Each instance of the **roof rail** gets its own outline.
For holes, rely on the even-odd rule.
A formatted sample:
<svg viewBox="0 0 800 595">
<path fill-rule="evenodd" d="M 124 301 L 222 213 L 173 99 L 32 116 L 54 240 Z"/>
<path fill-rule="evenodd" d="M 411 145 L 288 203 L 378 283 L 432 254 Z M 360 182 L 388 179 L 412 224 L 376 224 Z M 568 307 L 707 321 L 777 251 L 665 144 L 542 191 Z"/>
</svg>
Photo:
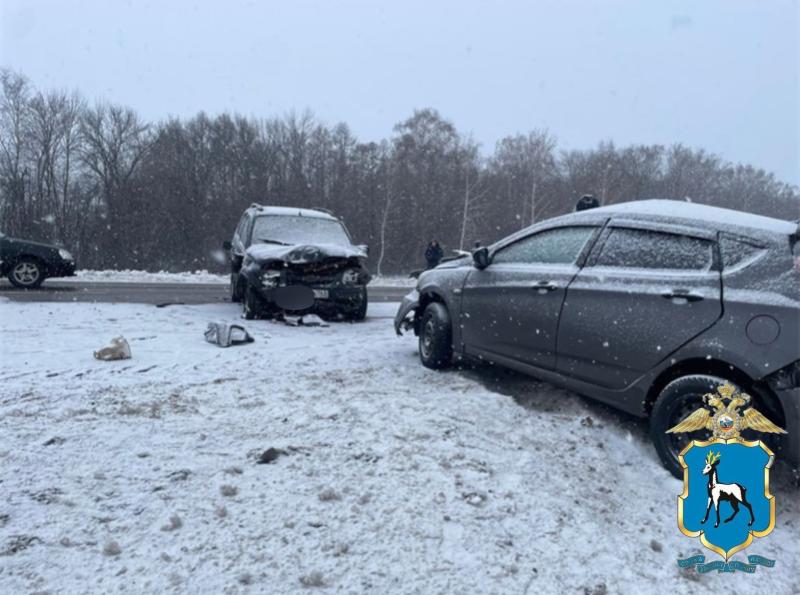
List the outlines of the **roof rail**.
<svg viewBox="0 0 800 595">
<path fill-rule="evenodd" d="M 323 212 L 334 217 L 335 217 L 334 213 L 330 210 L 322 207 L 318 207 L 314 206 L 316 207 L 311 207 L 311 210 L 314 210 Z"/>
<path fill-rule="evenodd" d="M 253 202 L 250 207 L 251 208 L 263 208 L 263 205 L 259 204 L 260 203 Z"/>
</svg>

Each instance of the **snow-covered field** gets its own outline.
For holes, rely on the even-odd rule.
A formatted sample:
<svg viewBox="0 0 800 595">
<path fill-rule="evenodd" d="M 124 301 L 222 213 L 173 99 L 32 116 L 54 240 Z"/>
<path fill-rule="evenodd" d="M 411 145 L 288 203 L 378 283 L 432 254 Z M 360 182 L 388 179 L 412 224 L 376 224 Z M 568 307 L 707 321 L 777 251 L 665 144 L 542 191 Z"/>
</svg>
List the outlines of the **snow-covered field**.
<svg viewBox="0 0 800 595">
<path fill-rule="evenodd" d="M 163 271 L 153 272 L 138 270 L 93 270 L 79 269 L 74 277 L 59 279 L 58 282 L 93 282 L 98 283 L 102 282 L 115 283 L 185 283 L 208 284 L 229 284 L 229 276 L 225 275 L 210 273 L 206 270 L 180 272 L 176 273 Z"/>
<path fill-rule="evenodd" d="M 305 329 L 262 320 L 245 324 L 257 342 L 223 350 L 202 339 L 207 320 L 239 320 L 237 305 L 155 307 L 140 305 L 0 302 L 0 593 L 297 593 L 627 593 L 798 592 L 800 569 L 800 501 L 785 472 L 777 471 L 778 524 L 774 533 L 748 550 L 777 560 L 777 567 L 748 575 L 681 573 L 676 558 L 706 551 L 677 531 L 675 501 L 681 485 L 660 467 L 640 422 L 536 381 L 486 367 L 436 373 L 420 366 L 412 337 L 396 338 L 390 324 L 395 305 L 376 304 L 365 323 Z M 91 353 L 121 333 L 130 341 L 133 360 L 96 362 Z M 270 447 L 285 452 L 270 464 L 257 464 L 257 457 Z"/>
<path fill-rule="evenodd" d="M 157 272 L 150 272 L 139 270 L 90 270 L 82 269 L 77 271 L 74 277 L 57 279 L 56 283 L 79 283 L 83 282 L 106 283 L 179 283 L 212 284 L 229 284 L 229 276 L 211 273 L 206 270 L 191 271 L 175 273 L 163 271 Z M 373 286 L 386 287 L 413 287 L 417 280 L 404 276 L 374 276 L 370 284 Z"/>
</svg>

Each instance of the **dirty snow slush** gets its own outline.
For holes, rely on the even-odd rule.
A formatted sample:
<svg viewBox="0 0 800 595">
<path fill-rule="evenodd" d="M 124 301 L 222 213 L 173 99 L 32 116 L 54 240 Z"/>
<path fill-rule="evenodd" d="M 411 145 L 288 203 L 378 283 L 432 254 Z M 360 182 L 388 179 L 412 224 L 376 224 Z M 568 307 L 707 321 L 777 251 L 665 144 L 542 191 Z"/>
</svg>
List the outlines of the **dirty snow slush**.
<svg viewBox="0 0 800 595">
<path fill-rule="evenodd" d="M 798 492 L 777 474 L 778 520 L 774 534 L 752 546 L 753 552 L 778 560 L 775 568 L 750 577 L 680 573 L 675 559 L 702 551 L 675 528 L 675 499 L 680 485 L 661 468 L 640 424 L 569 393 L 488 367 L 437 373 L 418 365 L 415 342 L 395 338 L 391 325 L 395 304 L 372 304 L 366 323 L 297 328 L 261 320 L 246 325 L 256 342 L 223 350 L 202 338 L 208 321 L 240 322 L 236 305 L 154 307 L 141 305 L 21 304 L 0 301 L 0 453 L 2 496 L 0 503 L 0 592 L 293 592 L 315 588 L 325 592 L 478 593 L 713 592 L 723 579 L 738 591 L 791 592 L 800 571 Z M 129 341 L 133 359 L 114 362 L 94 361 L 92 352 L 119 334 Z"/>
</svg>

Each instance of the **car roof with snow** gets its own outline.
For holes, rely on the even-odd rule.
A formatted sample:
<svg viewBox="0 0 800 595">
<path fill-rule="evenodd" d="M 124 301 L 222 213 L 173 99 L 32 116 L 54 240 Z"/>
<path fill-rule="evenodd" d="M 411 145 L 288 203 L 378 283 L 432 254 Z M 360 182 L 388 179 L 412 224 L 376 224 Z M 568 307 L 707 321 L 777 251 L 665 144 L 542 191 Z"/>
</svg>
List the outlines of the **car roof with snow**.
<svg viewBox="0 0 800 595">
<path fill-rule="evenodd" d="M 257 215 L 284 216 L 298 216 L 331 220 L 339 220 L 331 214 L 321 210 L 303 208 L 279 206 L 267 206 L 254 203 L 247 209 Z"/>
<path fill-rule="evenodd" d="M 745 228 L 783 235 L 790 235 L 797 232 L 798 224 L 790 221 L 748 213 L 736 210 L 682 201 L 663 199 L 650 199 L 614 204 L 582 212 L 609 216 L 620 215 L 633 219 L 658 219 L 667 220 L 677 223 L 692 224 L 719 229 L 732 227 Z"/>
</svg>

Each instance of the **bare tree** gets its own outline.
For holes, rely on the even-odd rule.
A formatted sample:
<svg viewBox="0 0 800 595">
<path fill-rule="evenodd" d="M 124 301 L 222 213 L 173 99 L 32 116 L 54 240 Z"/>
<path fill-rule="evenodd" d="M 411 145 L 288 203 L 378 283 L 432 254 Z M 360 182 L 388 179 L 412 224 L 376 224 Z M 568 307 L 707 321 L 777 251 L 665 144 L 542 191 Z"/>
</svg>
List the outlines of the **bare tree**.
<svg viewBox="0 0 800 595">
<path fill-rule="evenodd" d="M 83 161 L 99 182 L 102 193 L 106 228 L 104 254 L 106 264 L 121 266 L 130 260 L 132 241 L 142 220 L 146 220 L 146 213 L 138 208 L 134 175 L 150 145 L 149 127 L 131 109 L 109 104 L 100 104 L 86 112 L 82 122 L 82 133 L 85 140 L 82 155 Z"/>
<path fill-rule="evenodd" d="M 30 129 L 30 107 L 29 103 L 30 87 L 26 78 L 8 70 L 1 70 L 0 75 L 0 84 L 2 88 L 0 99 L 0 188 L 3 200 L 2 220 L 10 233 L 30 233 L 32 217 L 27 199 L 27 192 L 30 173 L 25 157 Z"/>
<path fill-rule="evenodd" d="M 546 129 L 502 139 L 489 156 L 434 109 L 419 109 L 396 126 L 391 140 L 359 144 L 345 124 L 327 126 L 307 112 L 262 120 L 227 114 L 146 124 L 131 109 L 102 103 L 89 110 L 79 96 L 62 92 L 36 93 L 22 75 L 0 70 L 0 225 L 5 233 L 36 236 L 67 244 L 76 253 L 82 266 L 165 268 L 178 269 L 220 267 L 208 257 L 230 234 L 243 209 L 252 202 L 328 208 L 344 218 L 356 242 L 373 243 L 378 274 L 394 273 L 418 266 L 424 245 L 434 236 L 446 247 L 467 248 L 471 236 L 491 241 L 540 220 L 572 210 L 580 194 L 593 193 L 605 204 L 648 197 L 684 199 L 792 219 L 800 217 L 800 191 L 761 169 L 727 162 L 703 150 L 655 145 L 617 147 L 608 140 L 589 150 L 557 151 L 555 139 Z"/>
</svg>

